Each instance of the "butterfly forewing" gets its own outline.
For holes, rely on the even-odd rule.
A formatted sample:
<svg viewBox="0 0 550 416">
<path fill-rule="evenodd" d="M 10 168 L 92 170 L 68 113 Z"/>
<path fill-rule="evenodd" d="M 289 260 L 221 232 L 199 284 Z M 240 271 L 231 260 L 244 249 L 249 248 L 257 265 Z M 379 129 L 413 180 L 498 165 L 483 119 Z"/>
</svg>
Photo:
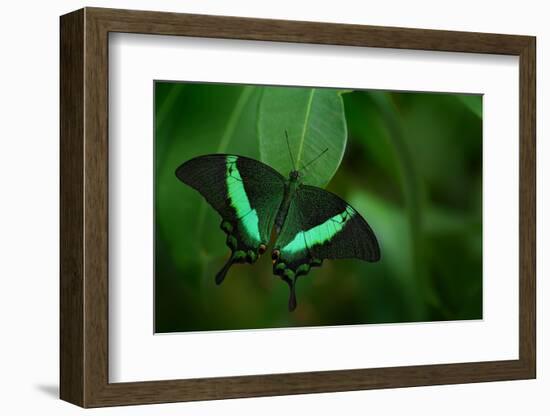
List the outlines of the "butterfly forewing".
<svg viewBox="0 0 550 416">
<path fill-rule="evenodd" d="M 268 245 L 275 218 L 283 197 L 285 183 L 283 177 L 277 172 L 268 166 L 256 160 L 236 155 L 215 154 L 197 157 L 182 164 L 176 171 L 176 176 L 183 182 L 197 190 L 206 200 L 222 217 L 222 228 L 227 234 L 227 245 L 232 249 L 232 255 L 223 270 L 223 275 L 217 279 L 219 284 L 223 279 L 230 265 L 236 262 L 247 262 L 252 263 L 256 260 L 260 245 Z"/>
</svg>

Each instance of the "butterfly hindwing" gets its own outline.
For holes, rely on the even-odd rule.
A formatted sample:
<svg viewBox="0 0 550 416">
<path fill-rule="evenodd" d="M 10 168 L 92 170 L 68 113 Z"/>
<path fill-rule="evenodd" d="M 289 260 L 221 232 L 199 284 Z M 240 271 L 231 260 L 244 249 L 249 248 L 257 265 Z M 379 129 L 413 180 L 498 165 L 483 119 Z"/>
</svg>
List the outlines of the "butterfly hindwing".
<svg viewBox="0 0 550 416">
<path fill-rule="evenodd" d="M 181 165 L 175 172 L 178 179 L 197 190 L 222 217 L 221 227 L 227 235 L 227 244 L 233 253 L 226 264 L 216 277 L 216 282 L 221 283 L 231 265 L 235 263 L 254 263 L 258 257 L 265 249 L 269 241 L 275 217 L 284 194 L 284 178 L 270 167 L 258 161 L 241 156 L 220 154 L 196 157 Z"/>
<path fill-rule="evenodd" d="M 288 307 L 293 310 L 296 305 L 295 292 L 295 283 L 297 278 L 307 274 L 312 267 L 320 266 L 324 259 L 355 258 L 372 262 L 379 260 L 380 256 L 379 245 L 372 229 L 360 214 L 352 207 L 339 197 L 325 190 L 312 186 L 300 185 L 297 190 L 292 200 L 283 226 L 275 244 L 274 250 L 277 254 L 274 266 L 274 273 L 280 276 L 288 283 L 291 290 L 291 296 Z"/>
</svg>

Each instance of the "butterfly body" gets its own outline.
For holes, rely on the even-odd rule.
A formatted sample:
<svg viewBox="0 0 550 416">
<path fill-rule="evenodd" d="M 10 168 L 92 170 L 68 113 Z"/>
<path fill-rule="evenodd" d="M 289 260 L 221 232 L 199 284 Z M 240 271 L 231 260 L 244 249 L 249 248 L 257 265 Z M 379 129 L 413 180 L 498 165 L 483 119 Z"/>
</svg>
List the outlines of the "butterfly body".
<svg viewBox="0 0 550 416">
<path fill-rule="evenodd" d="M 206 200 L 222 217 L 221 229 L 226 233 L 226 243 L 232 254 L 215 278 L 219 285 L 225 278 L 232 265 L 242 263 L 253 264 L 266 251 L 273 233 L 276 237 L 271 254 L 273 262 L 273 273 L 288 284 L 290 289 L 289 310 L 296 308 L 295 288 L 297 279 L 308 274 L 313 267 L 320 267 L 324 259 L 353 258 L 374 262 L 381 257 L 376 237 L 370 227 L 357 211 L 336 195 L 319 188 L 303 184 L 301 172 L 292 169 L 287 179 L 270 167 L 256 160 L 236 155 L 214 154 L 197 157 L 182 164 L 176 171 L 176 176 L 183 182 L 200 192 Z"/>
<path fill-rule="evenodd" d="M 298 171 L 294 170 L 290 172 L 289 177 L 285 182 L 285 186 L 283 198 L 280 207 L 279 207 L 275 221 L 275 228 L 277 233 L 279 233 L 283 225 L 289 210 L 290 204 L 300 184 L 299 180 L 300 176 Z"/>
</svg>

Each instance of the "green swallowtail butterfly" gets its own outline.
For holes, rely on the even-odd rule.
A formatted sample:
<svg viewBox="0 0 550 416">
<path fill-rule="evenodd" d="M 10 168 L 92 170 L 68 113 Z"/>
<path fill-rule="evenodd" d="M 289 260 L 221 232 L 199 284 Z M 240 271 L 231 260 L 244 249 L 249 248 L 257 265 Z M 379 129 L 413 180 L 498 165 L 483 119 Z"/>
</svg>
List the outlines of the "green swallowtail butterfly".
<svg viewBox="0 0 550 416">
<path fill-rule="evenodd" d="M 290 293 L 288 305 L 290 312 L 296 308 L 296 283 L 299 277 L 308 274 L 312 267 L 320 267 L 324 259 L 354 258 L 375 263 L 380 257 L 379 245 L 371 228 L 356 210 L 336 195 L 323 189 L 302 183 L 303 173 L 294 167 L 286 179 L 278 172 L 266 164 L 247 157 L 229 154 L 211 154 L 193 158 L 176 169 L 176 177 L 199 192 L 222 217 L 221 228 L 227 235 L 226 242 L 232 254 L 215 278 L 216 284 L 221 284 L 231 266 L 237 263 L 254 263 L 266 251 L 274 230 L 276 235 L 272 251 L 273 272 L 289 285 Z M 318 159 L 320 155 L 302 168 L 303 169 Z"/>
</svg>

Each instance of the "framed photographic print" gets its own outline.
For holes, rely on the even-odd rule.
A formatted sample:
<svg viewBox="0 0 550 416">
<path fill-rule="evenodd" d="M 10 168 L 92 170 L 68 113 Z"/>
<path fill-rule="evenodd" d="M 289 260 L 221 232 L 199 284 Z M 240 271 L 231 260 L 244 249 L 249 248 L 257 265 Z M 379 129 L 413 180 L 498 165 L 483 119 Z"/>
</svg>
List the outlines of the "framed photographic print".
<svg viewBox="0 0 550 416">
<path fill-rule="evenodd" d="M 535 37 L 88 8 L 61 16 L 61 399 L 87 408 L 91 407 L 535 378 Z"/>
</svg>

